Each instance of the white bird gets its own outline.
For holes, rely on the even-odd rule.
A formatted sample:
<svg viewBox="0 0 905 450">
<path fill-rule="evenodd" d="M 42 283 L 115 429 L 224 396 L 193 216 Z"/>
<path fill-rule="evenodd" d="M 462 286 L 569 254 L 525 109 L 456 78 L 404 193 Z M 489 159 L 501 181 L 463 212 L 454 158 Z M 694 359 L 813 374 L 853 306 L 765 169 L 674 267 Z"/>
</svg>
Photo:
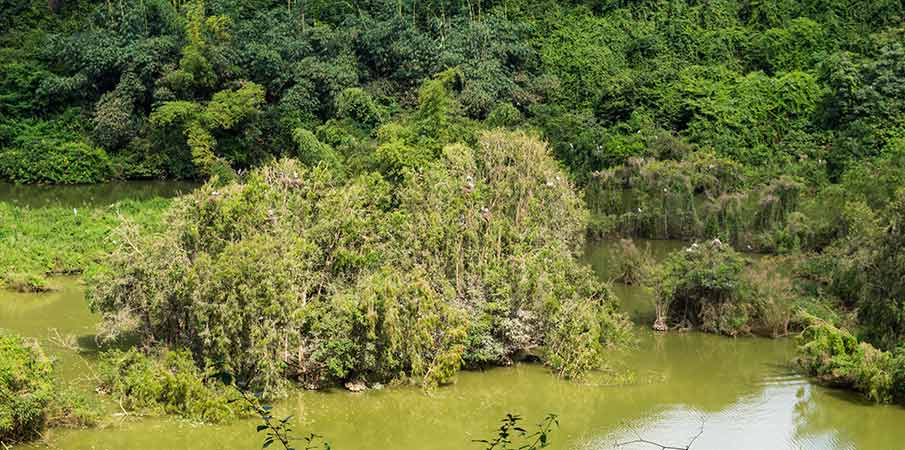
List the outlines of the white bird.
<svg viewBox="0 0 905 450">
<path fill-rule="evenodd" d="M 74 216 L 77 216 L 77 208 L 73 208 L 73 212 Z"/>
</svg>

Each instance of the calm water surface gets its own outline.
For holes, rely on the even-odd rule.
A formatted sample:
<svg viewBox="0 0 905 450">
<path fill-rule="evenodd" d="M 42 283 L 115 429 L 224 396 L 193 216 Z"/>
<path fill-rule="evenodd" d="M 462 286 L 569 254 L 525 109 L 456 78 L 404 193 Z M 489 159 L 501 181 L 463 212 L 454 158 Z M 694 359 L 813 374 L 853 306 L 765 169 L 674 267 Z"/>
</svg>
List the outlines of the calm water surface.
<svg viewBox="0 0 905 450">
<path fill-rule="evenodd" d="M 99 184 L 83 185 L 19 185 L 7 183 L 0 183 L 0 200 L 20 206 L 37 207 L 55 206 L 68 207 L 95 206 L 106 206 L 121 200 L 144 200 L 156 197 L 171 197 L 192 191 L 199 184 L 191 182 L 156 181 L 122 181 Z"/>
<path fill-rule="evenodd" d="M 684 445 L 703 427 L 703 432 L 693 449 L 905 449 L 905 408 L 870 405 L 847 393 L 816 387 L 787 367 L 794 350 L 790 340 L 732 339 L 696 333 L 656 334 L 639 324 L 637 349 L 612 354 L 612 370 L 633 369 L 635 379 L 630 385 L 610 386 L 611 377 L 593 376 L 581 383 L 559 380 L 541 366 L 526 364 L 458 375 L 456 384 L 427 393 L 415 388 L 390 388 L 354 394 L 341 390 L 326 392 L 299 392 L 275 406 L 278 415 L 294 415 L 298 433 L 313 431 L 328 437 L 335 449 L 423 449 L 428 450 L 479 449 L 471 440 L 490 436 L 499 418 L 509 412 L 521 414 L 534 423 L 550 411 L 560 415 L 561 427 L 554 435 L 554 449 L 609 450 L 616 441 L 633 440 L 635 432 L 665 444 Z M 90 390 L 93 359 L 93 328 L 97 318 L 88 311 L 84 298 L 84 289 L 76 278 L 53 279 L 58 291 L 40 295 L 0 292 L 0 327 L 40 339 L 50 353 L 57 357 L 62 379 Z M 20 448 L 99 449 L 256 449 L 261 444 L 251 419 L 224 426 L 200 425 L 172 418 L 132 418 L 109 418 L 110 426 L 86 430 L 51 430 L 45 443 Z M 647 325 L 650 314 L 650 294 L 636 287 L 614 286 L 624 306 L 633 318 Z M 588 260 L 604 278 L 612 244 L 602 243 L 589 248 Z M 671 242 L 651 242 L 652 253 L 658 258 L 682 244 Z M 75 341 L 89 350 L 80 357 L 65 346 Z M 627 450 L 652 447 L 625 446 Z"/>
</svg>

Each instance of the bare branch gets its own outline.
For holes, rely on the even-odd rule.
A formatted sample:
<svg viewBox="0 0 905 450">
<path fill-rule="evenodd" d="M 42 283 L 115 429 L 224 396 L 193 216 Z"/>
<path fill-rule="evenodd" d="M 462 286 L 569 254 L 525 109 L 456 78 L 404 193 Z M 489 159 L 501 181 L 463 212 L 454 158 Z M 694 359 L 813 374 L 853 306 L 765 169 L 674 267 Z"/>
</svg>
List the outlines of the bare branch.
<svg viewBox="0 0 905 450">
<path fill-rule="evenodd" d="M 614 443 L 614 448 L 618 448 L 634 444 L 644 444 L 657 447 L 661 450 L 690 450 L 698 438 L 703 434 L 705 421 L 702 421 L 698 432 L 690 441 L 686 446 L 682 447 L 667 445 L 663 444 L 643 438 L 634 427 L 628 427 L 633 431 L 637 438 L 631 441 L 619 442 Z"/>
</svg>

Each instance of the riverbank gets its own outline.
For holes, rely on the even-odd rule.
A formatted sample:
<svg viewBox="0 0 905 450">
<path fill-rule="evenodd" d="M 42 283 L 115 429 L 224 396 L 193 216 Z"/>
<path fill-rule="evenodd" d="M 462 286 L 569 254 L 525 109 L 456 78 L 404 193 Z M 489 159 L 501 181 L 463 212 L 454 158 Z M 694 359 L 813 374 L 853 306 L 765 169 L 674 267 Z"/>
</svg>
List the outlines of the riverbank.
<svg viewBox="0 0 905 450">
<path fill-rule="evenodd" d="M 0 183 L 0 287 L 5 283 L 11 288 L 24 291 L 54 288 L 45 281 L 47 276 L 76 275 L 88 270 L 102 257 L 111 251 L 115 244 L 114 231 L 125 222 L 133 223 L 142 229 L 151 230 L 161 227 L 162 215 L 170 203 L 169 199 L 181 193 L 188 192 L 196 185 L 189 183 L 125 182 L 96 185 L 72 186 L 13 185 Z"/>
<path fill-rule="evenodd" d="M 651 332 L 646 324 L 635 328 L 639 341 L 635 349 L 612 355 L 613 368 L 631 367 L 635 378 L 626 384 L 611 386 L 594 377 L 578 383 L 555 378 L 542 366 L 529 364 L 458 374 L 455 384 L 427 393 L 418 388 L 400 387 L 352 393 L 339 389 L 313 392 L 297 391 L 274 405 L 279 414 L 293 414 L 295 428 L 301 432 L 313 431 L 329 437 L 335 449 L 404 448 L 439 450 L 469 448 L 470 439 L 483 437 L 506 412 L 521 413 L 533 424 L 546 412 L 559 413 L 562 428 L 557 431 L 554 449 L 609 449 L 614 440 L 631 437 L 629 426 L 665 442 L 684 443 L 704 424 L 705 431 L 694 447 L 700 449 L 724 448 L 725 442 L 745 442 L 748 448 L 892 448 L 905 437 L 894 432 L 905 417 L 905 409 L 864 402 L 856 395 L 816 386 L 794 372 L 788 363 L 794 353 L 794 343 L 787 339 L 732 339 L 695 332 L 662 334 Z M 84 430 L 49 430 L 45 441 L 20 448 L 101 449 L 188 448 L 254 448 L 260 444 L 251 419 L 218 426 L 202 425 L 170 417 L 117 416 L 115 405 L 110 406 L 102 427 Z M 0 327 L 40 340 L 57 360 L 61 378 L 90 387 L 90 372 L 72 350 L 55 344 L 57 335 L 72 335 L 89 350 L 81 355 L 93 366 L 91 349 L 93 327 L 98 318 L 87 311 L 83 289 L 76 279 L 52 279 L 58 290 L 45 294 L 0 293 Z M 624 309 L 650 315 L 651 296 L 641 288 L 617 284 L 615 289 Z M 610 255 L 605 246 L 589 248 L 589 263 L 599 263 Z M 655 254 L 679 243 L 654 241 Z"/>
<path fill-rule="evenodd" d="M 562 428 L 557 431 L 554 449 L 608 449 L 614 440 L 632 438 L 632 428 L 665 442 L 684 443 L 700 429 L 702 421 L 706 430 L 694 448 L 721 448 L 726 441 L 749 443 L 751 448 L 891 448 L 905 437 L 889 432 L 905 419 L 905 408 L 871 404 L 856 394 L 816 386 L 790 366 L 796 347 L 791 339 L 728 338 L 695 332 L 659 334 L 649 329 L 653 314 L 653 293 L 640 286 L 612 283 L 620 307 L 636 324 L 637 346 L 607 354 L 608 368 L 579 382 L 561 380 L 540 365 L 522 364 L 482 371 L 459 372 L 452 384 L 429 392 L 406 386 L 352 393 L 337 388 L 314 392 L 293 390 L 288 398 L 274 404 L 279 414 L 294 415 L 293 425 L 300 433 L 311 431 L 327 436 L 335 448 L 410 448 L 442 450 L 467 447 L 472 439 L 485 437 L 503 415 L 510 412 L 523 415 L 529 423 L 538 422 L 547 411 L 559 414 Z M 49 293 L 0 292 L 0 328 L 37 340 L 55 360 L 60 380 L 90 395 L 102 405 L 103 418 L 99 427 L 81 430 L 50 429 L 42 440 L 23 448 L 251 448 L 260 444 L 253 420 L 240 420 L 224 425 L 204 425 L 173 417 L 142 417 L 134 413 L 125 414 L 108 396 L 97 396 L 94 375 L 97 365 L 96 325 L 100 318 L 88 310 L 81 276 L 48 277 Z M 602 280 L 612 280 L 620 255 L 616 241 L 589 242 L 584 259 Z M 67 223 L 76 228 L 92 223 L 107 227 L 93 242 L 101 242 L 118 222 L 126 202 L 101 202 L 78 209 L 82 214 L 93 210 L 102 220 Z M 154 195 L 133 203 L 134 213 L 149 226 L 162 226 L 160 212 L 170 200 Z M 687 244 L 679 241 L 637 241 L 656 263 Z M 68 212 L 69 205 L 59 204 L 42 209 Z M 35 240 L 52 241 L 53 233 L 42 233 Z M 54 254 L 49 252 L 20 252 L 19 256 Z"/>
</svg>

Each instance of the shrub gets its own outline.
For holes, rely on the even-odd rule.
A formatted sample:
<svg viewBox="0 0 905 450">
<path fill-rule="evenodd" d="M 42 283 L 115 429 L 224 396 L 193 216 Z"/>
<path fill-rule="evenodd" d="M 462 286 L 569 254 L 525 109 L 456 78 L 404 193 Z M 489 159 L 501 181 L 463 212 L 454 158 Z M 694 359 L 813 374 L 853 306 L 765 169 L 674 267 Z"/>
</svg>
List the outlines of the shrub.
<svg viewBox="0 0 905 450">
<path fill-rule="evenodd" d="M 196 361 L 217 361 L 271 396 L 280 395 L 290 379 L 315 386 L 344 381 L 413 381 L 427 385 L 447 382 L 464 363 L 503 364 L 540 346 L 545 361 L 565 376 L 576 376 L 600 363 L 606 347 L 625 339 L 625 320 L 616 312 L 612 295 L 579 260 L 587 217 L 578 196 L 543 144 L 521 133 L 491 133 L 483 136 L 478 147 L 448 146 L 440 159 L 415 172 L 406 172 L 395 188 L 378 176 L 362 176 L 340 185 L 324 167 L 307 168 L 292 160 L 276 162 L 251 173 L 243 182 L 219 187 L 209 184 L 176 201 L 167 216 L 168 230 L 146 235 L 124 228 L 106 269 L 93 276 L 89 296 L 93 309 L 102 313 L 110 330 L 132 312 L 138 335 L 145 341 L 192 349 Z"/>
<path fill-rule="evenodd" d="M 305 164 L 309 166 L 314 166 L 322 162 L 327 166 L 336 169 L 342 169 L 342 162 L 334 149 L 329 145 L 322 142 L 310 131 L 302 128 L 298 128 L 293 131 L 293 139 L 297 146 L 296 154 L 298 159 Z"/>
<path fill-rule="evenodd" d="M 510 103 L 500 103 L 492 109 L 485 120 L 485 124 L 489 127 L 513 127 L 522 123 L 524 119 L 520 111 Z"/>
<path fill-rule="evenodd" d="M 621 239 L 619 242 L 619 254 L 616 281 L 631 285 L 642 283 L 646 281 L 653 263 L 650 254 L 638 249 L 634 242 L 630 239 Z"/>
<path fill-rule="evenodd" d="M 383 121 L 384 113 L 374 100 L 367 92 L 360 88 L 347 88 L 340 92 L 335 101 L 336 115 L 339 118 L 348 118 L 373 129 Z"/>
<path fill-rule="evenodd" d="M 797 294 L 793 288 L 791 280 L 775 271 L 777 263 L 764 263 L 756 266 L 725 243 L 715 240 L 701 244 L 694 244 L 669 256 L 652 276 L 656 297 L 657 320 L 654 328 L 664 330 L 670 327 L 687 328 L 698 328 L 704 331 L 733 336 L 744 334 L 754 334 L 770 336 L 782 336 L 801 325 L 794 319 L 799 309 Z"/>
<path fill-rule="evenodd" d="M 672 253 L 664 262 L 655 276 L 654 283 L 656 294 L 657 321 L 655 327 L 661 330 L 671 326 L 682 328 L 698 327 L 711 332 L 733 335 L 749 332 L 753 306 L 747 301 L 748 287 L 741 275 L 749 261 L 729 246 L 716 240 L 702 244 L 693 244 L 685 249 Z"/>
<path fill-rule="evenodd" d="M 836 387 L 852 389 L 862 393 L 873 401 L 884 403 L 895 402 L 905 405 L 905 397 L 902 386 L 905 381 L 905 347 L 901 347 L 893 352 L 882 351 L 865 342 L 861 342 L 846 330 L 838 328 L 827 322 L 811 317 L 811 324 L 802 333 L 799 340 L 797 363 L 806 373 L 814 377 L 821 383 Z"/>
<path fill-rule="evenodd" d="M 226 387 L 215 381 L 206 382 L 205 374 L 197 369 L 189 351 L 185 350 L 163 351 L 159 356 L 147 356 L 134 349 L 126 351 L 112 350 L 103 354 L 98 369 L 101 391 L 110 395 L 127 410 L 153 414 L 167 413 L 179 415 L 191 419 L 212 423 L 219 423 L 246 413 L 241 404 L 232 402 Z"/>
<path fill-rule="evenodd" d="M 47 420 L 47 412 L 53 400 L 56 390 L 53 379 L 52 363 L 36 345 L 27 343 L 20 337 L 8 335 L 0 335 L 0 400 L 0 442 L 16 442 L 29 440 L 35 438 L 44 430 Z"/>
<path fill-rule="evenodd" d="M 104 181 L 110 178 L 112 174 L 111 162 L 104 150 L 81 142 L 35 142 L 28 145 L 15 148 L 8 148 L 0 151 L 0 176 L 17 183 L 58 183 L 62 184 L 93 183 Z"/>
</svg>

